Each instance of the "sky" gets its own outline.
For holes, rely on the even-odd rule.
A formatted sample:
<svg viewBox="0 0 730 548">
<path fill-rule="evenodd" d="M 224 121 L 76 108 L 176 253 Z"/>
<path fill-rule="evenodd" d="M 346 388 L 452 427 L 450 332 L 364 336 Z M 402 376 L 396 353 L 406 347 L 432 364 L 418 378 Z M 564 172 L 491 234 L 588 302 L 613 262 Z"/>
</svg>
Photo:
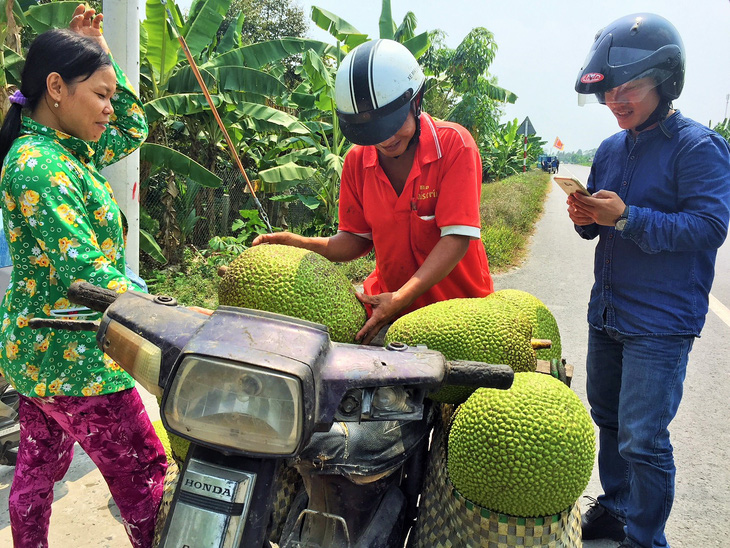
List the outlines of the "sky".
<svg viewBox="0 0 730 548">
<path fill-rule="evenodd" d="M 603 139 L 619 130 L 614 117 L 605 106 L 595 103 L 580 107 L 574 89 L 575 80 L 597 32 L 611 22 L 625 15 L 642 12 L 657 13 L 672 22 L 683 38 L 686 55 L 686 75 L 683 93 L 674 104 L 684 115 L 706 125 L 719 123 L 729 114 L 728 99 L 730 92 L 730 0 L 555 0 L 421 0 L 417 1 L 391 0 L 392 17 L 399 24 L 408 11 L 413 11 L 418 19 L 417 32 L 441 29 L 446 33 L 446 45 L 454 49 L 473 27 L 485 27 L 494 34 L 498 50 L 489 72 L 498 79 L 499 85 L 518 95 L 516 104 L 506 106 L 503 122 L 516 119 L 521 123 L 528 115 L 537 133 L 546 141 L 548 151 L 557 136 L 564 143 L 566 151 L 595 149 Z M 312 5 L 330 11 L 372 37 L 377 37 L 381 0 L 296 0 L 308 15 Z M 311 23 L 309 37 L 333 43 L 331 36 Z M 184 10 L 191 0 L 178 0 L 178 5 Z"/>
</svg>

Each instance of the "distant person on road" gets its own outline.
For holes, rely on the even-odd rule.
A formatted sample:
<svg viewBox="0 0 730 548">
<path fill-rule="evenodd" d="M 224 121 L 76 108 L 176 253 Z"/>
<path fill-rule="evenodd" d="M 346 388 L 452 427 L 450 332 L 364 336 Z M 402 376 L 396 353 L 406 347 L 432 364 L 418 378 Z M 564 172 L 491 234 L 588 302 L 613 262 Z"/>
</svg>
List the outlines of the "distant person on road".
<svg viewBox="0 0 730 548">
<path fill-rule="evenodd" d="M 3 221 L 13 261 L 11 282 L 2 304 L 0 371 L 19 393 L 20 440 L 14 477 L 9 496 L 9 515 L 15 548 L 47 547 L 54 484 L 63 478 L 72 461 L 74 442 L 78 442 L 102 473 L 120 513 L 133 547 L 151 547 L 157 510 L 162 496 L 167 459 L 131 377 L 97 347 L 94 332 L 29 328 L 30 318 L 89 316 L 91 320 L 100 315 L 72 305 L 65 294 L 73 281 L 83 280 L 121 293 L 133 286 L 126 275 L 122 217 L 110 187 L 98 170 L 137 149 L 148 133 L 143 107 L 124 74 L 112 59 L 100 27 L 103 16 L 79 4 L 67 29 L 53 29 L 38 36 L 29 47 L 19 89 L 10 98 L 11 105 L 0 132 L 1 181 Z"/>
<path fill-rule="evenodd" d="M 595 280 L 588 307 L 587 395 L 593 418 L 599 428 L 599 470 L 603 493 L 582 518 L 583 540 L 605 538 L 621 541 L 621 548 L 666 548 L 665 526 L 674 498 L 675 468 L 668 427 L 679 407 L 690 349 L 704 326 L 717 251 L 726 238 L 730 213 L 730 146 L 720 135 L 682 115 L 671 103 L 680 96 L 684 82 L 685 54 L 682 40 L 672 23 L 654 14 L 635 14 L 618 19 L 604 28 L 597 36 L 575 85 L 577 93 L 593 95 L 613 112 L 622 131 L 604 140 L 596 153 L 588 181 L 591 198 L 575 193 L 568 198 L 568 211 L 578 233 L 585 239 L 599 238 L 595 253 Z"/>
<path fill-rule="evenodd" d="M 355 146 L 347 153 L 342 173 L 339 209 L 339 232 L 332 237 L 310 238 L 287 232 L 261 235 L 252 244 L 274 243 L 306 248 L 337 262 L 354 260 L 375 248 L 376 270 L 364 281 L 364 293 L 357 297 L 372 308 L 372 314 L 356 337 L 365 344 L 369 343 L 385 325 L 403 314 L 434 302 L 461 297 L 483 297 L 494 291 L 484 247 L 480 238 L 480 203 L 482 168 L 478 149 L 471 135 L 461 125 L 435 120 L 421 110 L 425 77 L 415 58 L 403 45 L 391 40 L 374 40 L 356 47 L 344 59 L 337 73 L 335 87 L 338 118 L 342 132 Z"/>
</svg>

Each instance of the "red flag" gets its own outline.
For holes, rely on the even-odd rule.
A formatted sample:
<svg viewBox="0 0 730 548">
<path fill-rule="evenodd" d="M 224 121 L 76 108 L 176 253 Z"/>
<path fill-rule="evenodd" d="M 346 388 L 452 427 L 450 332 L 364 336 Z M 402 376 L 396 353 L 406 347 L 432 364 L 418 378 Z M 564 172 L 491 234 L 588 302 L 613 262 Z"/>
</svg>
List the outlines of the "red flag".
<svg viewBox="0 0 730 548">
<path fill-rule="evenodd" d="M 554 148 L 561 151 L 564 149 L 564 145 L 561 140 L 557 137 L 556 138 L 553 145 Z"/>
</svg>

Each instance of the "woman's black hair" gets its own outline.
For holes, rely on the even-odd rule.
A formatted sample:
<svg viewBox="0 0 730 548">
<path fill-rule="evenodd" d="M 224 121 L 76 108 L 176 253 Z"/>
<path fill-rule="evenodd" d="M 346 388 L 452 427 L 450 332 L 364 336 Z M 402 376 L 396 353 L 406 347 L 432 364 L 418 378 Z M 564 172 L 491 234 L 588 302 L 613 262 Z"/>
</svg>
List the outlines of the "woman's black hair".
<svg viewBox="0 0 730 548">
<path fill-rule="evenodd" d="M 21 84 L 20 91 L 27 100 L 25 106 L 12 103 L 0 130 L 0 163 L 4 160 L 13 142 L 19 135 L 21 124 L 21 112 L 24 107 L 33 112 L 45 95 L 47 78 L 50 73 L 57 72 L 66 83 L 86 80 L 100 68 L 111 65 L 111 59 L 99 44 L 92 40 L 68 29 L 53 29 L 40 34 L 30 45 L 21 76 Z"/>
</svg>

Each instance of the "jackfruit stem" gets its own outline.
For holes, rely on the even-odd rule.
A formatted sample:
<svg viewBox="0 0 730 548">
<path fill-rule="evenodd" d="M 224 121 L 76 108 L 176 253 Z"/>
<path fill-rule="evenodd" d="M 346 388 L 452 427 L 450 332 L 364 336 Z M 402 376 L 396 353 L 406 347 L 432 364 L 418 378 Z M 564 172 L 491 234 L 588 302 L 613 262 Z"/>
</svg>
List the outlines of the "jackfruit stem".
<svg viewBox="0 0 730 548">
<path fill-rule="evenodd" d="M 544 349 L 548 349 L 552 347 L 552 341 L 548 339 L 531 339 L 531 344 L 533 349 L 536 350 Z"/>
<path fill-rule="evenodd" d="M 217 275 L 220 277 L 224 277 L 226 274 L 228 270 L 228 266 L 224 265 L 222 265 L 218 268 L 217 273 Z"/>
</svg>

